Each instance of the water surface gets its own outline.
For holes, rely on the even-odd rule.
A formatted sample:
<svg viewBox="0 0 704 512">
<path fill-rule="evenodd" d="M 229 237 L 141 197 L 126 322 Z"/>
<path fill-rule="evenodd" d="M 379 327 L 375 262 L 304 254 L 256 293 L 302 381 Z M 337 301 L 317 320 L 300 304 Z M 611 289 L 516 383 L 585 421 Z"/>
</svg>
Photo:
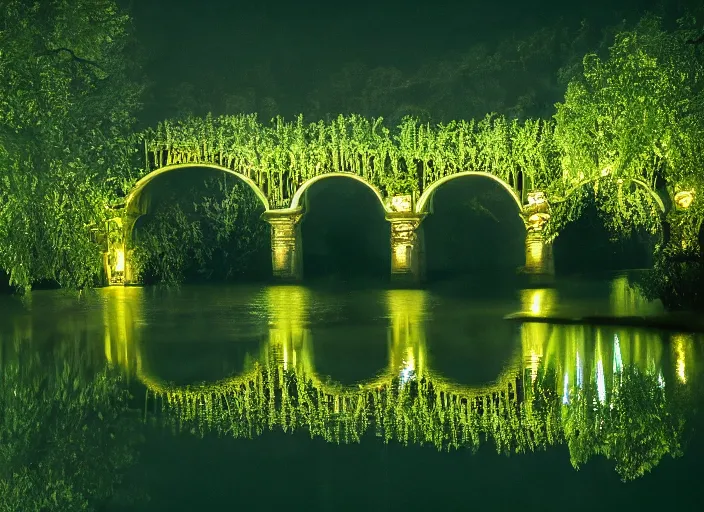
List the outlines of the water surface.
<svg viewBox="0 0 704 512">
<path fill-rule="evenodd" d="M 0 363 L 3 375 L 2 465 L 3 492 L 21 506 L 44 499 L 57 510 L 77 510 L 82 500 L 103 500 L 114 510 L 164 511 L 296 508 L 314 510 L 500 509 L 513 506 L 529 509 L 639 509 L 696 508 L 698 460 L 704 455 L 700 435 L 702 337 L 682 327 L 669 331 L 628 326 L 513 322 L 503 319 L 508 314 L 629 317 L 661 314 L 661 304 L 645 301 L 623 276 L 609 281 L 563 281 L 550 288 L 484 290 L 471 286 L 426 290 L 341 290 L 295 286 L 184 287 L 171 290 L 130 287 L 101 289 L 78 297 L 62 292 L 35 292 L 27 298 L 0 297 Z"/>
</svg>

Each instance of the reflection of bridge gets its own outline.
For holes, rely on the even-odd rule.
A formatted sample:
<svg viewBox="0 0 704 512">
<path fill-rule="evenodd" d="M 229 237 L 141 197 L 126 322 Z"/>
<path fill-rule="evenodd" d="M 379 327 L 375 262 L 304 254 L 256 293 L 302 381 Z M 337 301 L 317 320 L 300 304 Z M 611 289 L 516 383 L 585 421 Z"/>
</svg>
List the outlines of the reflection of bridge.
<svg viewBox="0 0 704 512">
<path fill-rule="evenodd" d="M 313 340 L 307 324 L 308 290 L 298 287 L 275 287 L 266 290 L 270 319 L 269 335 L 256 363 L 240 375 L 214 383 L 174 386 L 153 375 L 139 350 L 139 288 L 112 288 L 108 293 L 115 298 L 106 328 L 106 356 L 127 368 L 147 387 L 147 395 L 162 412 L 164 420 L 181 428 L 201 432 L 212 430 L 250 438 L 276 426 L 286 431 L 304 427 L 312 434 L 336 442 L 356 442 L 371 429 L 386 440 L 450 447 L 478 447 L 481 436 L 492 437 L 499 451 L 510 453 L 537 449 L 565 440 L 572 443 L 580 433 L 591 432 L 590 439 L 606 443 L 589 449 L 614 458 L 621 458 L 607 442 L 604 428 L 616 421 L 610 411 L 624 407 L 633 386 L 653 385 L 648 392 L 655 408 L 671 405 L 676 387 L 687 385 L 694 375 L 694 339 L 680 334 L 671 335 L 669 351 L 658 333 L 629 329 L 527 323 L 522 326 L 519 352 L 513 356 L 495 382 L 485 386 L 474 387 L 448 382 L 429 368 L 425 337 L 426 291 L 397 290 L 388 292 L 389 323 L 388 332 L 389 365 L 380 375 L 352 387 L 341 386 L 317 374 L 313 365 Z M 523 295 L 523 309 L 538 314 L 555 300 L 552 290 L 531 290 Z M 662 410 L 654 414 L 639 409 L 628 414 L 641 414 L 635 421 L 649 421 L 666 413 Z M 576 466 L 586 459 L 575 452 L 572 459 Z M 622 290 L 615 289 L 614 299 L 623 300 Z M 633 381 L 629 368 L 644 378 Z M 659 433 L 660 425 L 644 425 Z"/>
<path fill-rule="evenodd" d="M 526 228 L 526 273 L 551 274 L 553 270 L 551 245 L 544 228 L 555 213 L 550 205 L 562 204 L 575 191 L 610 176 L 607 168 L 596 178 L 578 177 L 572 180 L 545 166 L 555 157 L 542 139 L 551 135 L 550 123 L 528 121 L 510 128 L 501 122 L 478 124 L 461 122 L 442 127 L 432 128 L 409 122 L 402 125 L 398 141 L 377 123 L 357 117 L 340 118 L 330 124 L 276 123 L 273 128 L 264 129 L 251 116 L 212 119 L 192 119 L 182 124 L 165 123 L 148 135 L 145 144 L 145 168 L 111 224 L 108 250 L 105 256 L 108 279 L 113 285 L 135 281 L 130 263 L 132 233 L 136 220 L 148 210 L 149 198 L 143 191 L 156 177 L 178 169 L 197 167 L 214 169 L 237 176 L 254 191 L 264 210 L 264 218 L 271 226 L 273 275 L 284 280 L 299 280 L 302 275 L 302 246 L 300 222 L 303 216 L 306 191 L 325 177 L 345 177 L 363 183 L 376 195 L 390 225 L 391 273 L 393 278 L 416 281 L 424 275 L 422 220 L 433 211 L 434 192 L 449 180 L 469 176 L 493 180 L 509 194 Z M 664 202 L 645 182 L 634 177 L 620 177 L 614 181 L 621 196 L 631 187 L 643 189 L 642 201 L 653 216 L 665 213 Z M 673 191 L 673 203 L 685 211 L 693 201 L 693 191 Z M 511 151 L 525 151 L 525 155 L 517 157 Z M 495 144 L 504 148 L 497 154 Z M 512 150 L 512 137 L 518 141 Z"/>
</svg>

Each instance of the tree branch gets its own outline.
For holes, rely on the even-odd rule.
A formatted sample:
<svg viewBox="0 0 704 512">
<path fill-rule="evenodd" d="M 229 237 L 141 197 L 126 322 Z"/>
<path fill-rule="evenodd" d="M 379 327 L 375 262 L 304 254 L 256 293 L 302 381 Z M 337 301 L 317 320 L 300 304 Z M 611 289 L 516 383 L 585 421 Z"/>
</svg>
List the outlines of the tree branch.
<svg viewBox="0 0 704 512">
<path fill-rule="evenodd" d="M 700 44 L 704 44 L 704 34 L 703 34 L 698 37 L 699 38 L 687 40 L 686 43 L 688 44 L 692 44 L 696 45 Z"/>
<path fill-rule="evenodd" d="M 97 68 L 104 73 L 107 73 L 105 69 L 99 64 L 97 62 L 82 58 L 77 56 L 73 50 L 64 47 L 60 47 L 55 49 L 49 50 L 39 55 L 49 56 L 50 55 L 56 55 L 62 52 L 68 53 L 71 57 L 73 61 Z"/>
</svg>

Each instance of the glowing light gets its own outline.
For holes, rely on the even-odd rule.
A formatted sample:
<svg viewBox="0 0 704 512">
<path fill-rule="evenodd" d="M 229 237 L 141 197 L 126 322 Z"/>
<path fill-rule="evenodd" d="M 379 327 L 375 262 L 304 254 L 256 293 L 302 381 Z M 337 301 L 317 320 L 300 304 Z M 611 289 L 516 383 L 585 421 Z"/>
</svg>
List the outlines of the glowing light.
<svg viewBox="0 0 704 512">
<path fill-rule="evenodd" d="M 612 166 L 608 165 L 610 166 L 607 166 L 600 171 L 601 176 L 604 177 L 608 176 L 612 171 Z"/>
<path fill-rule="evenodd" d="M 556 301 L 556 294 L 554 289 L 540 288 L 542 289 L 532 289 L 522 290 L 521 295 L 521 300 L 523 305 L 524 311 L 530 311 L 531 314 L 536 315 L 544 315 L 550 312 L 553 308 Z"/>
<path fill-rule="evenodd" d="M 536 191 L 528 193 L 528 204 L 532 206 L 535 205 L 540 205 L 546 203 L 545 193 L 541 191 Z"/>
<path fill-rule="evenodd" d="M 579 352 L 577 352 L 576 355 L 577 379 L 576 377 L 577 385 L 580 389 L 581 389 L 583 385 L 583 377 L 582 364 L 580 359 Z"/>
<path fill-rule="evenodd" d="M 401 195 L 397 196 L 393 196 L 391 199 L 391 203 L 392 211 L 399 212 L 411 212 L 413 208 L 412 199 L 412 195 Z"/>
<path fill-rule="evenodd" d="M 687 381 L 686 370 L 686 362 L 685 355 L 686 349 L 685 345 L 688 340 L 685 335 L 678 334 L 678 335 L 673 336 L 673 346 L 676 357 L 676 372 L 679 379 L 684 385 Z"/>
<path fill-rule="evenodd" d="M 116 249 L 115 253 L 116 255 L 115 272 L 124 272 L 125 268 L 125 257 L 124 250 L 122 249 Z"/>
<path fill-rule="evenodd" d="M 682 209 L 686 209 L 690 207 L 693 202 L 694 198 L 694 191 L 691 190 L 687 191 L 680 191 L 676 193 L 674 197 L 674 201 L 678 207 Z"/>
<path fill-rule="evenodd" d="M 563 392 L 562 403 L 565 404 L 569 404 L 569 377 L 567 372 L 566 371 L 564 375 L 563 388 Z"/>
<path fill-rule="evenodd" d="M 613 369 L 613 373 L 620 373 L 623 367 L 622 356 L 621 352 L 620 341 L 616 333 L 614 336 L 614 346 Z"/>
<path fill-rule="evenodd" d="M 605 378 L 603 364 L 601 358 L 597 362 L 597 367 L 596 371 L 597 375 L 597 384 L 598 398 L 601 403 L 605 402 L 606 397 Z"/>
</svg>

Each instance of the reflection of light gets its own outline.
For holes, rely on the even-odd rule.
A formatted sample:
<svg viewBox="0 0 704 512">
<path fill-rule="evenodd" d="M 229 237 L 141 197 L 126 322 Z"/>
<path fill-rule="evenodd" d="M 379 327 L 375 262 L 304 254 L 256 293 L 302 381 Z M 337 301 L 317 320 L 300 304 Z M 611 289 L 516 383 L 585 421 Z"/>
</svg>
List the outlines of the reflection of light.
<svg viewBox="0 0 704 512">
<path fill-rule="evenodd" d="M 603 364 L 600 358 L 597 363 L 597 382 L 598 398 L 601 403 L 604 403 L 606 398 L 605 379 L 604 373 Z"/>
<path fill-rule="evenodd" d="M 125 266 L 125 261 L 124 250 L 122 249 L 116 249 L 116 256 L 115 271 L 118 272 L 124 272 Z"/>
<path fill-rule="evenodd" d="M 658 375 L 658 383 L 661 388 L 664 388 L 665 386 L 665 381 L 662 373 L 661 371 Z"/>
<path fill-rule="evenodd" d="M 583 385 L 583 381 L 582 366 L 579 354 L 577 351 L 576 356 L 577 376 L 576 381 L 577 379 L 577 387 L 581 389 Z"/>
<path fill-rule="evenodd" d="M 419 376 L 423 374 L 426 362 L 424 317 L 427 299 L 427 292 L 420 290 L 389 290 L 386 294 L 386 299 L 390 323 L 389 334 L 390 349 L 389 366 L 392 373 L 400 374 L 403 383 L 415 375 Z"/>
<path fill-rule="evenodd" d="M 685 336 L 681 335 L 674 335 L 673 338 L 673 345 L 676 356 L 676 372 L 679 379 L 682 383 L 686 383 L 687 379 L 686 376 L 685 353 L 685 344 L 686 340 Z"/>
<path fill-rule="evenodd" d="M 552 310 L 556 299 L 555 291 L 551 289 L 528 289 L 521 292 L 521 299 L 524 311 L 530 311 L 531 314 L 536 315 L 546 315 Z"/>
<path fill-rule="evenodd" d="M 531 362 L 531 380 L 534 381 L 537 377 L 540 360 L 541 359 L 540 355 L 531 350 L 530 360 Z"/>
<path fill-rule="evenodd" d="M 568 404 L 569 402 L 569 393 L 568 389 L 569 381 L 568 372 L 565 372 L 564 378 L 563 393 L 562 403 L 564 404 Z"/>
<path fill-rule="evenodd" d="M 620 373 L 623 367 L 623 365 L 620 345 L 620 341 L 616 333 L 614 336 L 614 347 L 613 370 L 614 373 Z"/>
</svg>

